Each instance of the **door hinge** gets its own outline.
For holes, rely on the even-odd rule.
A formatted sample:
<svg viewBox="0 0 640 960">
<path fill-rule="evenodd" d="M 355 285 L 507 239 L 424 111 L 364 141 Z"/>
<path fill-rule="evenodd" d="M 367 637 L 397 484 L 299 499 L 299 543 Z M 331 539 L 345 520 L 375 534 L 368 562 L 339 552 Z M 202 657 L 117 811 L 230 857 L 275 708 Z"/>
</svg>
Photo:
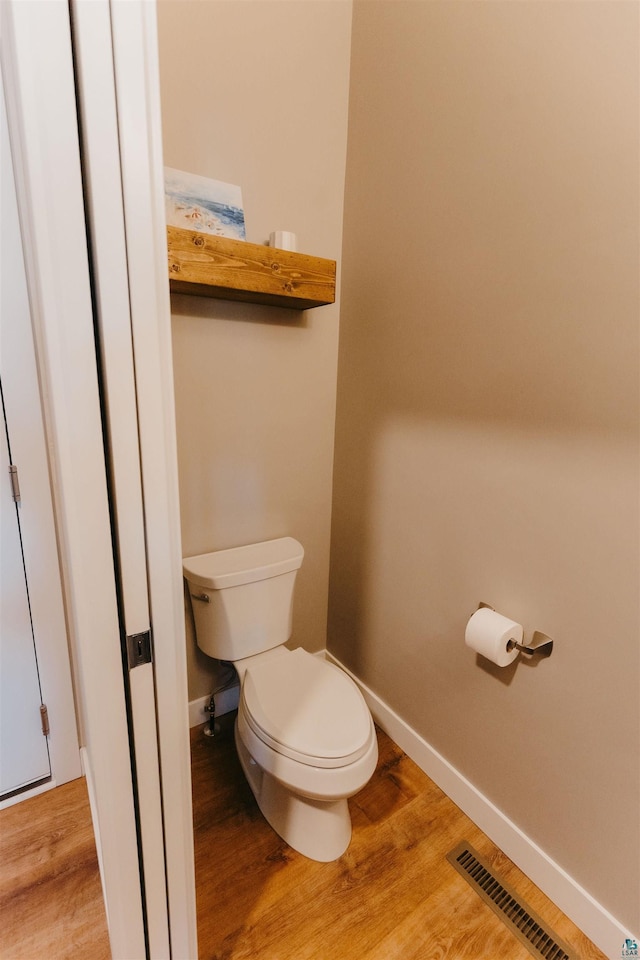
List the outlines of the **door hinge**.
<svg viewBox="0 0 640 960">
<path fill-rule="evenodd" d="M 40 709 L 42 729 L 42 732 L 45 737 L 50 735 L 50 728 L 48 714 L 48 709 L 45 704 L 41 704 Z"/>
<path fill-rule="evenodd" d="M 151 636 L 151 630 L 127 636 L 127 649 L 129 670 L 146 663 L 153 663 Z"/>
<path fill-rule="evenodd" d="M 21 499 L 18 474 L 18 469 L 16 465 L 11 464 L 9 467 L 10 480 L 12 492 L 12 498 L 14 502 L 18 503 Z"/>
</svg>

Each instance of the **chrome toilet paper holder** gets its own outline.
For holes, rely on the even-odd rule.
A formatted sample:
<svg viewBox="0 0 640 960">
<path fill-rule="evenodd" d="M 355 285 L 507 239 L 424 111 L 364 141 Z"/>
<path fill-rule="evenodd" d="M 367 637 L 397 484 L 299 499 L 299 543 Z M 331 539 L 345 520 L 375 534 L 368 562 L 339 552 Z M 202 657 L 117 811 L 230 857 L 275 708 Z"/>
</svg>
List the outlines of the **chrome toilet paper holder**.
<svg viewBox="0 0 640 960">
<path fill-rule="evenodd" d="M 529 656 L 536 655 L 542 657 L 547 657 L 551 655 L 554 641 L 547 635 L 538 630 L 535 630 L 529 643 L 519 643 L 511 639 L 506 646 L 508 651 L 515 649 Z M 489 604 L 480 601 L 478 609 L 485 608 L 496 610 Z"/>
<path fill-rule="evenodd" d="M 521 652 L 530 656 L 537 655 L 544 657 L 550 656 L 553 646 L 554 641 L 545 634 L 539 631 L 534 631 L 531 640 L 528 644 L 514 642 L 510 640 L 507 649 L 513 649 L 514 647 Z"/>
</svg>

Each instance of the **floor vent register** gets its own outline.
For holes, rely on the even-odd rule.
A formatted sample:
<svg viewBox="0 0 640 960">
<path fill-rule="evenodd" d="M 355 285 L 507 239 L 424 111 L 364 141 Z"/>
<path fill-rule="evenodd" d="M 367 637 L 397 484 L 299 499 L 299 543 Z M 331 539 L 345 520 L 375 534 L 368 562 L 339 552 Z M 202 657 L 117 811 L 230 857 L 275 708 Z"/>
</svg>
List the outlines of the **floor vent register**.
<svg viewBox="0 0 640 960">
<path fill-rule="evenodd" d="M 576 953 L 556 935 L 516 892 L 503 881 L 497 877 L 490 867 L 468 843 L 463 841 L 447 855 L 447 859 L 456 870 L 461 874 L 484 901 L 527 948 L 534 957 L 550 960 L 579 960 Z"/>
</svg>

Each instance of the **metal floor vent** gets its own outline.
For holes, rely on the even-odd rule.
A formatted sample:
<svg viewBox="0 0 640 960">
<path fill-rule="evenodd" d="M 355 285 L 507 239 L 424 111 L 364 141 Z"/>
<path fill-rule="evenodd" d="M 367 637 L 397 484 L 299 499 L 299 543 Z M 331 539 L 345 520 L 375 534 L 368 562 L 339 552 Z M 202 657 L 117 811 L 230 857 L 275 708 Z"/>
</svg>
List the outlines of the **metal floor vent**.
<svg viewBox="0 0 640 960">
<path fill-rule="evenodd" d="M 550 960 L 579 960 L 576 953 L 549 929 L 541 918 L 503 881 L 497 878 L 488 865 L 468 843 L 463 841 L 447 855 L 447 859 L 456 870 L 461 874 L 478 894 L 524 945 L 534 957 Z"/>
</svg>

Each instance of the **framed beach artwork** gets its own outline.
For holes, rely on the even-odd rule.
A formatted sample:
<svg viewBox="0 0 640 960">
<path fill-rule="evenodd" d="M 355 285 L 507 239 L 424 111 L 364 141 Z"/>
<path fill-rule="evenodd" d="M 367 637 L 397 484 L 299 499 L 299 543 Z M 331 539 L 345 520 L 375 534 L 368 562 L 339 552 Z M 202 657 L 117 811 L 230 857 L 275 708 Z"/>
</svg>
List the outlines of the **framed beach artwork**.
<svg viewBox="0 0 640 960">
<path fill-rule="evenodd" d="M 246 240 L 244 215 L 241 190 L 238 186 L 207 178 L 194 174 L 165 167 L 165 204 L 167 225 L 200 231 L 208 234 L 240 240 Z"/>
</svg>

